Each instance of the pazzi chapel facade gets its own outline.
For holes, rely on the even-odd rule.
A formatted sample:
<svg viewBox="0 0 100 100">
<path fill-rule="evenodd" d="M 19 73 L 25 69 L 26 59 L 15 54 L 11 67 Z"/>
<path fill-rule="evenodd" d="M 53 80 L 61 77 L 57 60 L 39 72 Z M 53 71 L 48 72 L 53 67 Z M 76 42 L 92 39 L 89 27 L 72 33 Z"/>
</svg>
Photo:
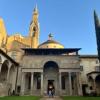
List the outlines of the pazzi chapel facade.
<svg viewBox="0 0 100 100">
<path fill-rule="evenodd" d="M 48 88 L 51 84 L 55 89 L 55 95 L 83 95 L 87 93 L 87 89 L 92 88 L 99 96 L 100 94 L 100 69 L 99 65 L 98 56 L 96 55 L 79 55 L 78 51 L 79 52 L 80 48 L 64 48 L 64 46 L 60 43 L 54 40 L 52 34 L 49 34 L 48 39 L 48 40 L 40 44 L 39 45 L 40 27 L 39 29 L 38 15 L 39 15 L 37 7 L 35 7 L 32 18 L 32 20 L 29 27 L 29 35 L 25 37 L 20 34 L 17 34 L 9 36 L 7 35 L 3 20 L 0 17 L 0 96 L 10 95 L 11 93 L 15 92 L 16 94 L 23 95 L 47 95 L 48 91 Z M 96 13 L 94 13 L 95 19 L 96 22 L 98 18 L 96 14 Z"/>
</svg>

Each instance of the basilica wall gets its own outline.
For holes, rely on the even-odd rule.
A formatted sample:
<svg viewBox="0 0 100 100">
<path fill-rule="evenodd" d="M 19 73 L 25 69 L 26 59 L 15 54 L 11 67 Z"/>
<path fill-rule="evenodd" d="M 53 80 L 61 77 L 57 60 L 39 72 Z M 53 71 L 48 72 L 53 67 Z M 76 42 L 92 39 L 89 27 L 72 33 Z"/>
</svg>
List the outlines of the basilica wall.
<svg viewBox="0 0 100 100">
<path fill-rule="evenodd" d="M 0 18 L 0 47 L 3 46 L 1 45 L 6 43 L 6 39 L 7 35 L 5 26 L 2 18 Z"/>
<path fill-rule="evenodd" d="M 12 35 L 13 36 L 9 36 L 7 42 L 6 46 L 8 50 L 11 49 L 11 45 L 14 40 L 14 36 Z"/>
<path fill-rule="evenodd" d="M 13 59 L 17 62 L 20 63 L 23 55 L 24 54 L 23 50 L 11 50 L 13 51 L 9 51 L 7 54 Z"/>
</svg>

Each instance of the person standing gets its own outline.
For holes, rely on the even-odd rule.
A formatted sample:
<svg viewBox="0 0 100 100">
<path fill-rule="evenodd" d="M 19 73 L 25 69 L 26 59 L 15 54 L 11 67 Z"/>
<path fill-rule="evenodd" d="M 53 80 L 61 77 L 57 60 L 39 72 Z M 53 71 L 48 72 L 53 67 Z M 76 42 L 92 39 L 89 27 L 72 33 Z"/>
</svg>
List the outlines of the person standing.
<svg viewBox="0 0 100 100">
<path fill-rule="evenodd" d="M 48 89 L 48 94 L 50 98 L 52 96 L 52 92 L 53 86 L 51 84 Z"/>
</svg>

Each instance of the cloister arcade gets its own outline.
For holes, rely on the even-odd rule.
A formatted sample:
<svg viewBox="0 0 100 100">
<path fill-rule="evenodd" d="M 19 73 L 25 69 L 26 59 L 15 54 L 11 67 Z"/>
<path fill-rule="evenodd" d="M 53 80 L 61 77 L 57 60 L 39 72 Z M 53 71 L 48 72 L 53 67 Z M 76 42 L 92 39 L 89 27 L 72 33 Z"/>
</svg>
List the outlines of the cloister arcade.
<svg viewBox="0 0 100 100">
<path fill-rule="evenodd" d="M 87 75 L 88 77 L 88 81 L 90 90 L 94 91 L 98 94 L 96 95 L 100 95 L 100 72 L 92 72 Z"/>
<path fill-rule="evenodd" d="M 17 68 L 18 64 L 6 54 L 2 51 L 0 49 L 0 96 L 3 95 L 8 95 L 9 93 L 8 92 L 12 93 L 10 92 L 15 91 L 16 79 L 17 72 Z"/>
</svg>

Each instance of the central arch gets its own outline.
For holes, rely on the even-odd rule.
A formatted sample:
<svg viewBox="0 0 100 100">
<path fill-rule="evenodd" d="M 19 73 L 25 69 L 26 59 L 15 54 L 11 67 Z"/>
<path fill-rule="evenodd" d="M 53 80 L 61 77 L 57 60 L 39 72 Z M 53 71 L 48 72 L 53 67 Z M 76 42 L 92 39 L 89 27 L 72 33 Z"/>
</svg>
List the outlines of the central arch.
<svg viewBox="0 0 100 100">
<path fill-rule="evenodd" d="M 54 61 L 49 61 L 45 63 L 44 66 L 43 70 L 44 74 L 44 88 L 45 94 L 48 94 L 48 90 L 50 85 L 52 85 L 55 91 L 55 95 L 57 95 L 59 91 L 58 88 L 59 90 L 59 69 L 58 64 Z"/>
</svg>

